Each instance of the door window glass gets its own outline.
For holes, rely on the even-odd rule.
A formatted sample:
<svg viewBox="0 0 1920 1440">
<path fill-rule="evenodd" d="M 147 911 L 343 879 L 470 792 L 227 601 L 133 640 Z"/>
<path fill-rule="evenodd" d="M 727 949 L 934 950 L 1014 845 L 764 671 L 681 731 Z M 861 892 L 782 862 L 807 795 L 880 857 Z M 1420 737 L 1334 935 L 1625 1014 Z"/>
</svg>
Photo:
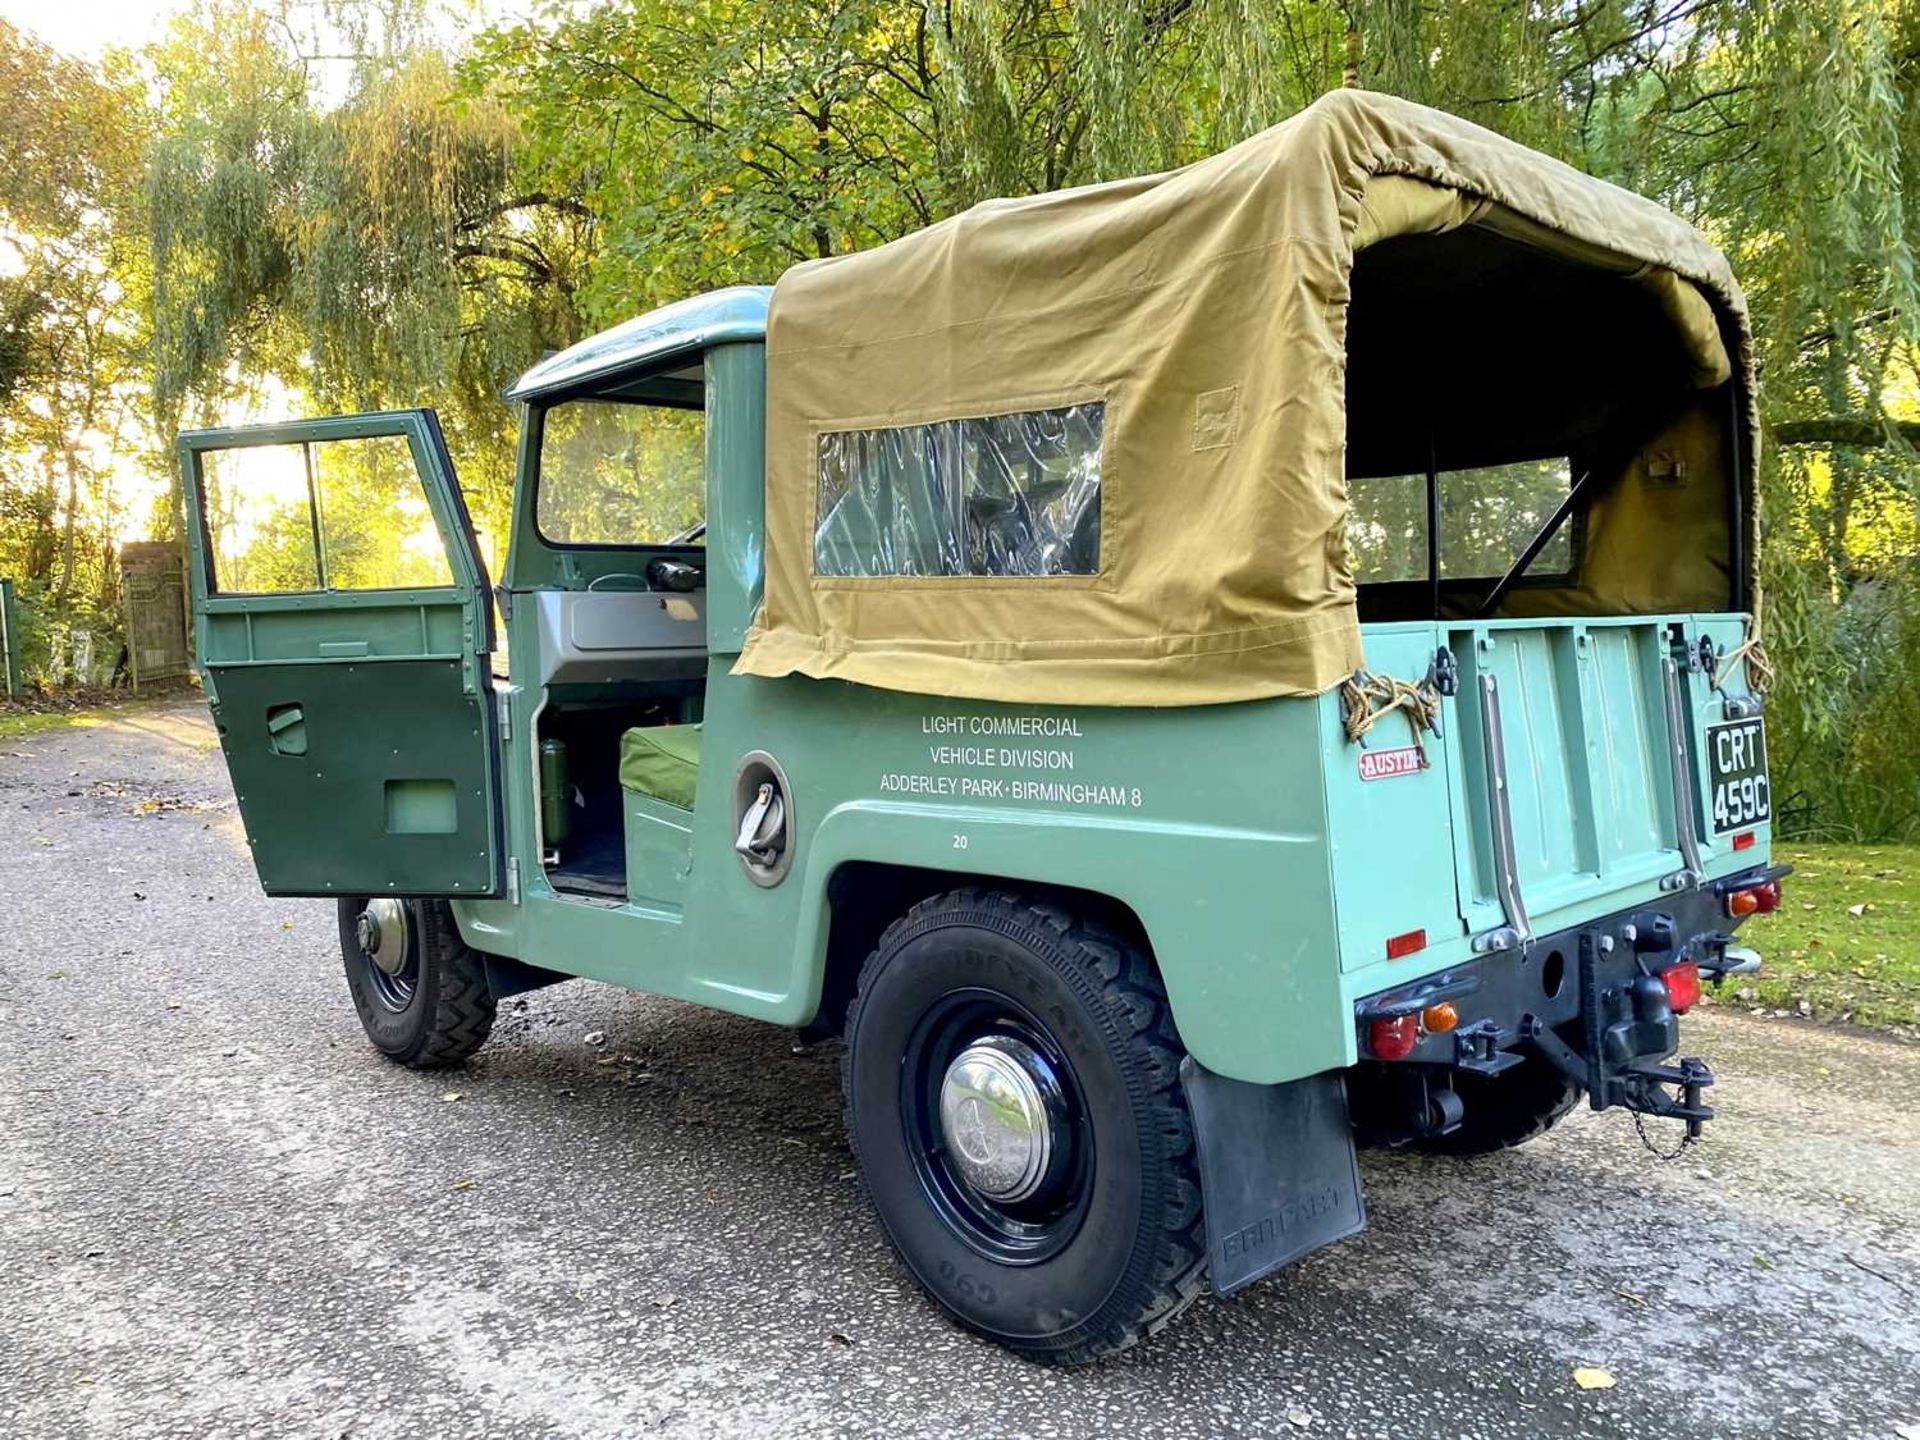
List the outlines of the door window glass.
<svg viewBox="0 0 1920 1440">
<path fill-rule="evenodd" d="M 1503 575 L 1566 497 L 1571 484 L 1570 461 L 1562 457 L 1438 473 L 1439 572 L 1443 579 L 1494 579 Z M 1348 549 L 1354 577 L 1360 583 L 1427 579 L 1427 477 L 1418 474 L 1356 479 L 1349 482 Z M 1573 566 L 1571 523 L 1561 525 L 1527 570 L 1528 577 L 1566 576 Z"/>
<path fill-rule="evenodd" d="M 426 498 L 407 438 L 398 434 L 208 451 L 200 459 L 215 591 L 225 593 L 274 593 L 444 587 L 455 583 L 444 544 Z"/>
<path fill-rule="evenodd" d="M 828 432 L 820 435 L 814 558 L 816 574 L 829 577 L 896 576 L 979 576 L 1034 577 L 1098 574 L 1100 558 L 1101 451 L 1105 404 L 1098 401 L 1053 409 L 878 429 Z"/>
<path fill-rule="evenodd" d="M 652 404 L 592 399 L 565 402 L 547 411 L 543 419 L 535 511 L 541 538 L 562 546 L 698 544 L 705 506 L 705 418 L 702 410 Z"/>
</svg>

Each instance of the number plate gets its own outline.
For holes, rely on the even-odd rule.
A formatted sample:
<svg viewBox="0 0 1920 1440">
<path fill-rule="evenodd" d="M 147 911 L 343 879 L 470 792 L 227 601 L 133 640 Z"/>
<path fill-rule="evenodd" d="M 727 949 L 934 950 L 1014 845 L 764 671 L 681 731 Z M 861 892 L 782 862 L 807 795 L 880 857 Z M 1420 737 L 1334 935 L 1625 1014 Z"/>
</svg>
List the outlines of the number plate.
<svg viewBox="0 0 1920 1440">
<path fill-rule="evenodd" d="M 1763 720 L 1758 718 L 1711 724 L 1705 729 L 1711 782 L 1711 808 L 1712 832 L 1715 836 L 1767 822 L 1771 815 L 1770 791 Z"/>
</svg>

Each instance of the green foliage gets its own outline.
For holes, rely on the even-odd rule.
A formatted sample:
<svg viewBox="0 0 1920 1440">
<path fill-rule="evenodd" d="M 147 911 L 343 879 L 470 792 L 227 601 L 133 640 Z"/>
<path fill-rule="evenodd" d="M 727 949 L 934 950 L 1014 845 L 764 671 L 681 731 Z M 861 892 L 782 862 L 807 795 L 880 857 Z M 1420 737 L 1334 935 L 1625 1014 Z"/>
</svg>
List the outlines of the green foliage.
<svg viewBox="0 0 1920 1440">
<path fill-rule="evenodd" d="M 1502 577 L 1552 515 L 1573 481 L 1565 459 L 1520 462 L 1438 473 L 1436 489 L 1439 573 L 1443 579 Z M 1350 480 L 1348 548 L 1357 581 L 1424 580 L 1428 577 L 1428 525 L 1426 476 L 1415 474 Z M 1533 577 L 1565 574 L 1572 561 L 1572 541 L 1564 523 L 1545 545 L 1525 573 Z"/>
<path fill-rule="evenodd" d="M 500 387 L 539 354 L 664 300 L 882 242 L 983 200 L 1178 166 L 1285 118 L 1334 86 L 1357 83 L 1443 107 L 1665 203 L 1703 226 L 1729 254 L 1753 301 L 1766 429 L 1789 442 L 1763 451 L 1767 645 L 1779 675 L 1770 713 L 1785 823 L 1814 834 L 1919 834 L 1920 748 L 1908 744 L 1920 697 L 1915 457 L 1899 426 L 1920 422 L 1920 288 L 1914 260 L 1920 156 L 1920 7 L 1911 0 L 1458 0 L 1154 0 L 555 0 L 456 43 L 438 37 L 428 0 L 329 0 L 322 46 L 282 0 L 195 0 L 146 53 L 84 66 L 0 27 L 0 564 L 56 617 L 113 610 L 107 539 L 127 522 L 115 479 L 124 467 L 164 474 L 167 438 L 182 419 L 430 403 L 439 407 L 477 520 L 498 559 L 515 441 Z M 1425 543 L 1414 497 L 1384 494 L 1379 544 L 1411 552 Z M 298 543 L 297 509 L 258 533 L 290 565 Z M 341 523 L 388 503 L 373 488 L 343 481 Z M 1479 517 L 1499 543 L 1540 506 L 1519 496 L 1521 513 Z"/>
<path fill-rule="evenodd" d="M 549 3 L 531 23 L 480 36 L 466 66 L 470 94 L 494 96 L 520 120 L 526 146 L 521 163 L 541 190 L 581 195 L 598 221 L 595 262 L 582 304 L 596 325 L 698 289 L 744 280 L 766 280 L 794 262 L 879 243 L 930 221 L 950 207 L 940 171 L 938 125 L 930 107 L 936 72 L 927 12 L 877 0 L 714 0 L 700 5 L 616 4 L 587 8 Z"/>
<path fill-rule="evenodd" d="M 110 664 L 119 639 L 118 580 L 111 539 L 122 505 L 115 486 L 127 455 L 139 456 L 140 381 L 143 368 L 144 247 L 127 243 L 128 224 L 137 214 L 139 147 L 146 113 L 139 94 L 116 68 L 94 69 L 58 56 L 24 32 L 0 20 L 0 217 L 0 572 L 19 581 L 28 674 L 34 683 L 86 679 L 72 657 L 93 645 Z"/>
<path fill-rule="evenodd" d="M 213 415 L 266 375 L 305 394 L 305 407 L 318 412 L 428 404 L 439 408 L 476 520 L 491 539 L 503 542 L 513 449 L 511 417 L 497 397 L 506 381 L 546 350 L 570 343 L 584 332 L 574 299 L 589 217 L 578 202 L 514 188 L 519 125 L 488 96 L 455 97 L 448 58 L 433 48 L 369 48 L 354 59 L 343 100 L 327 106 L 313 90 L 306 65 L 265 12 L 233 0 L 211 0 L 180 20 L 150 58 L 170 100 L 149 170 L 154 265 L 155 401 L 164 431 L 183 413 Z"/>
</svg>

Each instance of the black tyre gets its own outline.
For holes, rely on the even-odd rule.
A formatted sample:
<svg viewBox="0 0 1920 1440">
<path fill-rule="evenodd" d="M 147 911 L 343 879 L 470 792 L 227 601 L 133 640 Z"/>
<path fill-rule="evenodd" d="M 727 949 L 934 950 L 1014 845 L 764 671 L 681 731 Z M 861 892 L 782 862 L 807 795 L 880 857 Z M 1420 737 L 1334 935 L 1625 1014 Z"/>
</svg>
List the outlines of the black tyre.
<svg viewBox="0 0 1920 1440">
<path fill-rule="evenodd" d="M 473 1054 L 487 1038 L 495 1017 L 495 1001 L 488 983 L 482 955 L 466 946 L 444 901 L 357 897 L 339 900 L 339 931 L 349 990 L 368 1038 L 387 1057 L 412 1068 L 427 1069 L 458 1063 Z"/>
<path fill-rule="evenodd" d="M 967 888 L 922 902 L 887 930 L 864 966 L 847 1021 L 843 1075 L 850 1140 L 873 1207 L 902 1260 L 934 1300 L 962 1324 L 1031 1358 L 1060 1365 L 1085 1362 L 1123 1349 L 1172 1320 L 1206 1285 L 1203 1216 L 1192 1126 L 1177 1072 L 1183 1056 L 1162 985 L 1140 946 L 1054 903 Z"/>
<path fill-rule="evenodd" d="M 1577 1104 L 1583 1092 L 1549 1062 L 1531 1055 L 1501 1075 L 1490 1077 L 1461 1072 L 1451 1082 L 1465 1107 L 1461 1124 L 1450 1133 L 1414 1142 L 1417 1147 L 1432 1153 L 1459 1156 L 1481 1155 L 1515 1147 L 1545 1133 Z"/>
</svg>

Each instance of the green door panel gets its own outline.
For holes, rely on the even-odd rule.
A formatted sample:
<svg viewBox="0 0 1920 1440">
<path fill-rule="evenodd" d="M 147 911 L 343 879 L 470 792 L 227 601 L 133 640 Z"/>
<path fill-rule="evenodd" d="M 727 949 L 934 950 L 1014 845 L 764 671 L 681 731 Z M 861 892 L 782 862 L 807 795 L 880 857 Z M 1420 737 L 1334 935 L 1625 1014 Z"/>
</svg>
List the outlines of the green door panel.
<svg viewBox="0 0 1920 1440">
<path fill-rule="evenodd" d="M 492 895 L 504 889 L 495 713 L 486 657 L 493 641 L 487 577 L 436 418 L 428 410 L 183 433 L 177 449 L 194 523 L 188 528 L 196 655 L 263 889 L 277 895 L 367 894 Z"/>
<path fill-rule="evenodd" d="M 378 893 L 484 894 L 492 890 L 492 846 L 466 837 L 489 839 L 491 768 L 485 761 L 486 706 L 464 690 L 458 659 L 412 659 L 381 663 L 228 666 L 219 669 L 216 722 L 259 873 L 269 893 L 299 895 Z M 291 753 L 274 724 L 295 713 L 303 747 Z"/>
<path fill-rule="evenodd" d="M 1659 881 L 1682 866 L 1674 824 L 1660 660 L 1665 648 L 1666 617 L 1495 622 L 1448 626 L 1448 644 L 1460 661 L 1460 693 L 1446 708 L 1457 735 L 1459 790 L 1456 821 L 1462 914 L 1475 933 L 1500 923 L 1480 700 L 1482 676 L 1491 676 L 1497 688 L 1517 877 L 1533 933 L 1546 933 L 1640 894 L 1659 895 Z"/>
</svg>

